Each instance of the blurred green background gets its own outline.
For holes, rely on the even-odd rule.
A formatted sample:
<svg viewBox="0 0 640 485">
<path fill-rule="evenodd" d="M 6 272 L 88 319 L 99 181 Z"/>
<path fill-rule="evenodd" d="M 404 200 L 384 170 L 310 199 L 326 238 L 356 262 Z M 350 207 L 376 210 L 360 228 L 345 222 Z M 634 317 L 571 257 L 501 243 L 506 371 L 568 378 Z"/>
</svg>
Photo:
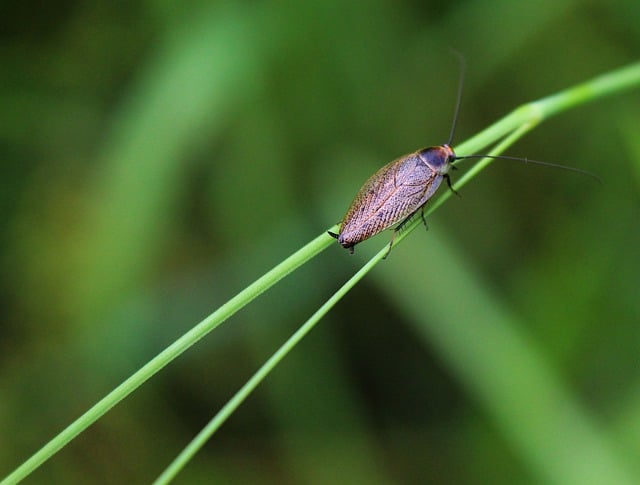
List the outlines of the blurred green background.
<svg viewBox="0 0 640 485">
<path fill-rule="evenodd" d="M 456 142 L 464 140 L 519 105 L 637 60 L 640 52 L 640 6 L 637 1 L 447 2 L 324 2 L 97 2 L 9 3 L 1 7 L 0 144 L 2 163 L 0 374 L 0 477 L 5 475 L 164 347 L 272 266 L 338 221 L 363 181 L 386 162 L 421 147 L 447 141 L 459 72 L 451 46 L 465 54 L 468 72 Z M 583 470 L 611 483 L 640 477 L 640 297 L 640 88 L 586 105 L 544 123 L 508 153 L 593 170 L 605 179 L 602 187 L 579 175 L 498 161 L 430 217 L 428 233 L 419 228 L 341 302 L 240 409 L 184 471 L 178 483 L 486 483 L 577 482 Z M 338 288 L 363 262 L 387 243 L 390 232 L 358 246 L 354 257 L 336 244 L 255 301 L 129 397 L 32 475 L 30 483 L 146 483 L 156 476 L 285 338 Z"/>
</svg>

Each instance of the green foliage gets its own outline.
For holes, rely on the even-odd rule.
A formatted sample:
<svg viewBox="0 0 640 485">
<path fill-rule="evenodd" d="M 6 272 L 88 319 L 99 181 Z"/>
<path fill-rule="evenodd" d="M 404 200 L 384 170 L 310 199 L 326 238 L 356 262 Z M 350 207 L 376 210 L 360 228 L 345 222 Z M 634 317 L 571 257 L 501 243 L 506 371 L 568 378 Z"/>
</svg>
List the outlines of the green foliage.
<svg viewBox="0 0 640 485">
<path fill-rule="evenodd" d="M 542 2 L 524 7 L 497 1 L 490 4 L 425 6 L 380 2 L 349 7 L 331 1 L 284 7 L 266 4 L 127 6 L 93 5 L 53 11 L 35 21 L 19 10 L 8 12 L 3 57 L 1 133 L 5 160 L 2 248 L 4 310 L 1 338 L 0 477 L 11 471 L 95 402 L 223 302 L 340 217 L 363 180 L 389 160 L 417 148 L 446 141 L 455 95 L 456 63 L 446 50 L 450 43 L 466 55 L 469 68 L 457 139 L 492 123 L 511 108 L 629 63 L 639 44 L 638 10 L 633 2 L 591 6 L 574 2 Z M 530 133 L 507 153 L 577 166 L 599 173 L 606 180 L 603 188 L 572 174 L 497 161 L 431 217 L 429 233 L 414 232 L 328 315 L 180 475 L 182 481 L 289 482 L 576 481 L 597 477 L 616 483 L 633 479 L 639 450 L 637 372 L 639 196 L 638 92 L 632 91 L 563 114 Z M 149 482 L 268 357 L 365 260 L 389 241 L 382 235 L 357 247 L 355 258 L 335 244 L 233 318 L 86 431 L 33 475 L 39 482 L 69 482 L 97 477 L 109 482 Z M 456 146 L 462 156 L 476 147 Z"/>
</svg>

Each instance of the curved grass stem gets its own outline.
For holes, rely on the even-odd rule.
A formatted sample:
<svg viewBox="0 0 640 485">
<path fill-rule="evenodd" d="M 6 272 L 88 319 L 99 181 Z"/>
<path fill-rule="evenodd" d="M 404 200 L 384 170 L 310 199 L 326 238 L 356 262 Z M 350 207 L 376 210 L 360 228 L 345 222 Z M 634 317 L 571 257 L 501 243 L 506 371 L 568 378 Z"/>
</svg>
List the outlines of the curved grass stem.
<svg viewBox="0 0 640 485">
<path fill-rule="evenodd" d="M 333 238 L 323 233 L 254 282 L 161 352 L 72 423 L 10 474 L 0 483 L 13 484 L 22 480 L 113 407 L 159 371 L 232 315 L 297 268 L 332 244 Z M 460 155 L 473 153 L 502 140 L 490 154 L 498 154 L 546 118 L 604 96 L 617 93 L 640 84 L 640 62 L 610 72 L 542 99 L 523 105 L 456 148 Z M 342 296 L 374 266 L 380 261 L 387 251 L 386 246 L 381 250 L 310 318 L 263 366 L 245 385 L 158 480 L 162 483 L 174 475 L 203 444 L 289 351 Z M 490 159 L 483 159 L 476 163 L 454 186 L 458 188 L 469 182 L 490 163 Z M 451 194 L 445 191 L 429 208 L 428 213 L 434 212 Z M 396 238 L 394 245 L 399 244 L 420 221 L 416 220 L 409 224 L 406 230 Z"/>
</svg>

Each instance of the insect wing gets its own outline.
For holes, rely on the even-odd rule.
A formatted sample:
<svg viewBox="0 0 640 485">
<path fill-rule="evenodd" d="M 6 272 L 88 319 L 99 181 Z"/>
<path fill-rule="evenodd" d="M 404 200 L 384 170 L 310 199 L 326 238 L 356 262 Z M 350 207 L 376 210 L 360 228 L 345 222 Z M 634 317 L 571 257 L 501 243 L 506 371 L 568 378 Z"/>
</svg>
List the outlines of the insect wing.
<svg viewBox="0 0 640 485">
<path fill-rule="evenodd" d="M 431 197 L 440 184 L 442 177 L 422 162 L 418 154 L 411 154 L 394 161 L 383 167 L 368 180 L 360 190 L 348 211 L 341 228 L 341 241 L 351 244 L 356 244 L 398 223 L 417 210 Z"/>
</svg>

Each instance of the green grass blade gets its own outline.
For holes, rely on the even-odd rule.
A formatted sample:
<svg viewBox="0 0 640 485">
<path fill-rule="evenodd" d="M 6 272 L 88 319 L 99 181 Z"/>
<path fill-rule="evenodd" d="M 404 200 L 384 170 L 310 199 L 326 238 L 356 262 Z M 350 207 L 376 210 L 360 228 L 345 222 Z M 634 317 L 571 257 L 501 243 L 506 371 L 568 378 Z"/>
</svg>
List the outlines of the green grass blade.
<svg viewBox="0 0 640 485">
<path fill-rule="evenodd" d="M 72 423 L 2 481 L 3 484 L 18 483 L 118 403 L 181 354 L 239 310 L 290 273 L 330 245 L 333 239 L 324 233 L 313 240 L 272 269 L 239 293 L 161 352 Z"/>
<path fill-rule="evenodd" d="M 236 312 L 288 274 L 329 246 L 333 241 L 327 234 L 322 234 L 257 280 L 173 343 L 86 412 L 4 479 L 2 483 L 10 484 L 19 482 L 104 414 L 166 365 Z M 544 119 L 555 114 L 607 95 L 613 94 L 640 84 L 640 62 L 611 72 L 548 97 L 526 104 L 492 125 L 456 149 L 460 155 L 471 154 L 504 138 L 492 154 L 504 149 Z M 304 336 L 316 322 L 310 323 L 321 311 L 325 312 L 347 292 L 340 290 L 304 325 L 310 327 L 298 337 Z M 386 246 L 354 276 L 354 284 L 379 261 L 386 252 Z M 489 162 L 483 159 L 458 182 L 458 187 L 475 177 Z M 241 395 L 240 401 L 219 417 L 215 430 L 242 401 L 246 395 Z M 395 244 L 399 244 L 420 221 L 415 220 L 396 240 Z M 244 391 L 248 394 L 268 373 L 271 368 L 266 368 L 263 375 L 258 375 L 257 381 Z M 451 195 L 444 193 L 430 208 L 431 213 Z M 272 368 L 280 360 L 276 359 L 270 364 Z M 291 349 L 286 349 L 281 358 Z"/>
<path fill-rule="evenodd" d="M 168 483 L 188 462 L 207 441 L 221 426 L 268 375 L 301 340 L 310 332 L 323 316 L 349 292 L 386 254 L 386 247 L 372 258 L 357 272 L 311 316 L 258 370 L 211 420 L 203 429 L 184 449 L 158 478 L 155 483 L 156 485 Z"/>
</svg>

